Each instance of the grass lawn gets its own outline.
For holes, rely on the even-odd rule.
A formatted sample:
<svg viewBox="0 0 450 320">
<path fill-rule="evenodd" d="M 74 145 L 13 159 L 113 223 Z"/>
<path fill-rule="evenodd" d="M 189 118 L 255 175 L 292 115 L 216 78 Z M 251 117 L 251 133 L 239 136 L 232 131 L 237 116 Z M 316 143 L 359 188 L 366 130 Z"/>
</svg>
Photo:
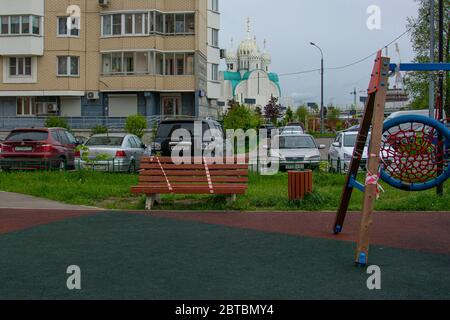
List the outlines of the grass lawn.
<svg viewBox="0 0 450 320">
<path fill-rule="evenodd" d="M 95 206 L 110 209 L 137 210 L 144 209 L 145 197 L 141 196 L 135 196 L 130 193 L 130 187 L 138 184 L 138 175 L 114 174 L 83 171 L 79 172 L 14 172 L 10 173 L 0 172 L 0 190 L 21 193 L 63 202 L 71 204 Z M 283 173 L 273 176 L 259 176 L 255 174 L 250 175 L 249 190 L 245 196 L 238 196 L 238 200 L 232 204 L 227 204 L 224 197 L 218 196 L 175 196 L 169 195 L 163 196 L 163 204 L 159 209 L 172 210 L 222 210 L 253 211 L 257 210 L 286 211 L 297 210 L 312 211 L 337 210 L 346 176 L 317 172 L 314 175 L 314 193 L 303 200 L 298 202 L 290 202 L 287 197 L 287 174 Z M 376 204 L 376 210 L 411 211 L 450 211 L 450 183 L 446 183 L 446 194 L 441 198 L 436 196 L 435 190 L 417 193 L 405 192 L 383 185 L 386 192 L 382 194 L 380 199 Z M 351 210 L 360 210 L 362 202 L 362 193 L 355 191 L 350 207 Z"/>
</svg>

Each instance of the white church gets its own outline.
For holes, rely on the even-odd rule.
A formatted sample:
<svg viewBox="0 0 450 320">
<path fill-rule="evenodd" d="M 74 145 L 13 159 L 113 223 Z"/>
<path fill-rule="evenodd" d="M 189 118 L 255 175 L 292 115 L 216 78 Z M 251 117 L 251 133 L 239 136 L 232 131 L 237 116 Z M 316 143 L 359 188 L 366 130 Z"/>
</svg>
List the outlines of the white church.
<svg viewBox="0 0 450 320">
<path fill-rule="evenodd" d="M 228 102 L 234 100 L 242 104 L 248 105 L 253 108 L 259 107 L 263 109 L 267 104 L 272 96 L 277 98 L 281 98 L 281 88 L 279 80 L 279 76 L 275 73 L 270 72 L 271 58 L 270 54 L 266 50 L 266 41 L 264 41 L 264 50 L 261 52 L 256 39 L 251 37 L 250 26 L 250 19 L 247 20 L 247 39 L 241 42 L 236 52 L 232 44 L 226 55 L 227 71 L 220 72 L 221 90 L 221 97 L 218 102 L 226 110 L 228 107 Z"/>
</svg>

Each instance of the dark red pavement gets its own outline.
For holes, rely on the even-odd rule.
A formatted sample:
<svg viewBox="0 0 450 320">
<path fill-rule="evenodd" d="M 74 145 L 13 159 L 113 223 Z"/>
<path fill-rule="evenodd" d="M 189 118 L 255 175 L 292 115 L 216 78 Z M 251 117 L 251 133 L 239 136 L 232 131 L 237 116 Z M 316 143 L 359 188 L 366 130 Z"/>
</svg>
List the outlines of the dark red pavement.
<svg viewBox="0 0 450 320">
<path fill-rule="evenodd" d="M 336 236 L 332 234 L 335 213 L 266 213 L 179 213 L 153 212 L 152 216 L 183 220 L 194 221 L 231 227 L 302 236 L 323 238 L 344 241 L 355 241 L 360 221 L 360 214 L 356 213 L 349 214 L 342 234 Z M 372 240 L 373 245 L 419 250 L 450 255 L 450 213 L 435 213 L 413 212 L 409 213 L 387 212 L 375 213 Z"/>
</svg>

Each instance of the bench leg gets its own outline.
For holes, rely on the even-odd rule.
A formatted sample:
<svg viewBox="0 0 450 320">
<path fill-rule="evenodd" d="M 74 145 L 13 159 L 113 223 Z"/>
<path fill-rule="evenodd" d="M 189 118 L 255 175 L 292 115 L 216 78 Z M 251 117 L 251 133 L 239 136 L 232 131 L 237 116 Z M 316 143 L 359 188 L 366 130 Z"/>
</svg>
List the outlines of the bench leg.
<svg viewBox="0 0 450 320">
<path fill-rule="evenodd" d="M 152 210 L 153 206 L 161 203 L 161 199 L 159 194 L 150 194 L 152 195 L 147 195 L 146 203 L 146 207 L 145 205 L 146 210 Z"/>
<path fill-rule="evenodd" d="M 227 202 L 228 204 L 236 202 L 237 198 L 237 195 L 235 194 L 233 195 L 231 195 L 227 197 Z"/>
</svg>

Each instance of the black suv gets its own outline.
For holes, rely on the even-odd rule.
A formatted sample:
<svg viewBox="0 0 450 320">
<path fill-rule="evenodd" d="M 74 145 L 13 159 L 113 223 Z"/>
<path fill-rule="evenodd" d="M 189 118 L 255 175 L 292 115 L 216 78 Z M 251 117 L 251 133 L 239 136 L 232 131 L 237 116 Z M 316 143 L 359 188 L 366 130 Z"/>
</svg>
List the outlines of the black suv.
<svg viewBox="0 0 450 320">
<path fill-rule="evenodd" d="M 160 122 L 155 140 L 152 145 L 152 151 L 153 155 L 158 155 L 166 157 L 170 157 L 175 146 L 183 145 L 185 150 L 189 148 L 192 156 L 196 155 L 195 150 L 201 150 L 202 156 L 207 149 L 212 151 L 211 155 L 215 156 L 213 151 L 219 143 L 223 144 L 224 149 L 226 145 L 224 131 L 221 125 L 217 121 L 211 120 L 195 120 L 189 119 L 187 120 L 165 120 Z M 180 129 L 183 129 L 188 131 L 191 137 L 190 141 L 185 141 L 180 137 L 173 136 L 175 132 Z M 201 133 L 202 137 L 195 138 L 194 134 L 199 134 L 200 132 L 194 132 L 194 124 L 201 124 L 202 129 Z"/>
</svg>

